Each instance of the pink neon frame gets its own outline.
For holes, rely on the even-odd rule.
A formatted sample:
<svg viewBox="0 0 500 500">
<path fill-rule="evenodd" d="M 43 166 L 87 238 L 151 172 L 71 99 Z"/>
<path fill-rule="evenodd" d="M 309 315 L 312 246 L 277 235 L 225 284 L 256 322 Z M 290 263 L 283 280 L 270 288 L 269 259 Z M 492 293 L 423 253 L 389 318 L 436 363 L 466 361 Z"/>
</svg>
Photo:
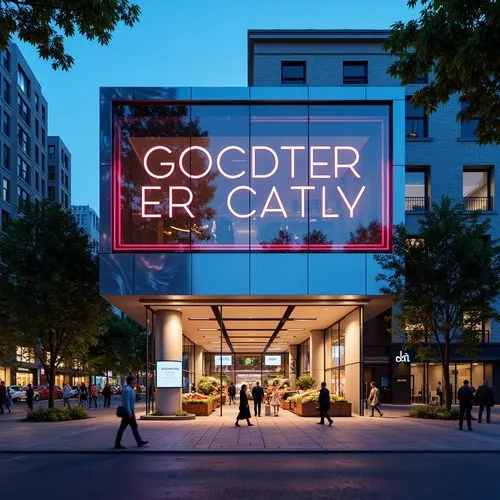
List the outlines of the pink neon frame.
<svg viewBox="0 0 500 500">
<path fill-rule="evenodd" d="M 336 251 L 369 252 L 386 252 L 392 250 L 392 166 L 390 160 L 381 165 L 381 185 L 382 189 L 381 204 L 382 227 L 381 234 L 381 243 L 373 244 L 306 244 L 302 245 L 290 244 L 272 244 L 260 245 L 256 248 L 250 245 L 240 244 L 138 244 L 122 243 L 121 190 L 121 131 L 122 121 L 144 119 L 144 117 L 136 117 L 130 118 L 120 117 L 115 120 L 113 146 L 113 163 L 111 167 L 111 218 L 112 246 L 113 252 L 129 252 L 133 251 L 148 252 L 175 251 L 175 252 L 204 250 L 205 251 L 259 251 L 264 252 L 297 251 L 313 251 L 317 252 Z M 378 120 L 371 118 L 341 118 L 333 121 L 343 122 L 368 121 L 380 123 L 381 127 L 381 162 L 385 157 L 384 139 L 384 120 Z"/>
</svg>

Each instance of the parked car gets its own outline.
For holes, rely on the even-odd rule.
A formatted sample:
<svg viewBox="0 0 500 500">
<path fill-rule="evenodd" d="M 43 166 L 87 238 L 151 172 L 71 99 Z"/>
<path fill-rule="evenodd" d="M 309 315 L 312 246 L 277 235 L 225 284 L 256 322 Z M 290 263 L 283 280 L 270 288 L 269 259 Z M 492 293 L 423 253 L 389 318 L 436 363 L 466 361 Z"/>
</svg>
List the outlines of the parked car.
<svg viewBox="0 0 500 500">
<path fill-rule="evenodd" d="M 12 398 L 13 403 L 18 403 L 26 400 L 26 388 L 24 388 L 20 386 L 9 386 L 9 388 Z M 38 391 L 34 391 L 34 401 L 38 401 L 40 399 L 40 395 Z"/>
<path fill-rule="evenodd" d="M 49 386 L 47 385 L 42 385 L 34 388 L 37 393 L 38 391 L 40 399 L 48 399 L 49 393 Z M 57 399 L 61 399 L 62 397 L 62 389 L 58 386 L 54 386 L 54 398 Z"/>
</svg>

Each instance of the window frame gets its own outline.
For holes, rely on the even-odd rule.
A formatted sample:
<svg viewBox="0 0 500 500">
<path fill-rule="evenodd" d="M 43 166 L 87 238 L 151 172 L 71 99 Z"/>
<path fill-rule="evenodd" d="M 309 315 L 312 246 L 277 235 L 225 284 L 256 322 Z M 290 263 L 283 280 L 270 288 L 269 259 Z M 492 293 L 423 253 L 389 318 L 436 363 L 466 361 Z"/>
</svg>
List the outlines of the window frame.
<svg viewBox="0 0 500 500">
<path fill-rule="evenodd" d="M 430 166 L 405 166 L 405 212 L 420 212 L 429 210 L 430 202 Z M 406 196 L 406 173 L 424 173 L 424 206 L 423 210 L 408 209 L 408 199 L 413 198 L 421 198 L 419 197 L 412 197 Z"/>
<path fill-rule="evenodd" d="M 486 174 L 486 185 L 487 195 L 486 210 L 482 209 L 478 209 L 481 211 L 493 211 L 493 166 L 464 166 L 462 173 L 462 194 L 463 198 L 464 210 L 469 211 L 473 211 L 477 209 L 467 208 L 467 204 L 466 199 L 483 198 L 483 197 L 466 196 L 463 192 L 465 187 L 464 178 L 466 173 L 481 173 Z"/>
<path fill-rule="evenodd" d="M 343 85 L 368 85 L 368 61 L 363 61 L 355 60 L 357 61 L 349 60 L 344 60 L 342 68 L 343 68 Z M 360 77 L 346 76 L 345 71 L 349 67 L 363 67 L 363 75 L 362 82 Z"/>
<path fill-rule="evenodd" d="M 424 139 L 429 138 L 429 125 L 428 116 L 422 107 L 415 107 L 411 101 L 413 95 L 405 97 L 405 136 L 406 140 L 419 139 Z M 423 124 L 423 136 L 412 135 L 413 132 L 408 132 L 408 127 L 407 125 L 409 120 L 416 121 L 421 121 Z M 408 102 L 414 110 L 422 109 L 422 115 L 420 116 L 415 114 L 409 115 L 407 113 L 407 106 Z"/>
<path fill-rule="evenodd" d="M 281 61 L 281 85 L 305 85 L 307 82 L 307 65 L 306 61 Z M 286 77 L 284 73 L 286 68 L 290 68 L 293 67 L 303 67 L 303 78 L 293 77 Z"/>
</svg>

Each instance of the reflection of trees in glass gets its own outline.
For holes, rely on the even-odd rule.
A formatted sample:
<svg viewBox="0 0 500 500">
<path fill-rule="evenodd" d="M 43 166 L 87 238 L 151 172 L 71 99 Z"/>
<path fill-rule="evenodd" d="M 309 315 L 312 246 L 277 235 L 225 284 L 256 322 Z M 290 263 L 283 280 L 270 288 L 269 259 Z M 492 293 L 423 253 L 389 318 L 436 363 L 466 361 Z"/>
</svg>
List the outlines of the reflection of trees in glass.
<svg viewBox="0 0 500 500">
<path fill-rule="evenodd" d="M 327 236 L 323 231 L 315 229 L 309 233 L 305 235 L 304 236 L 304 243 L 307 244 L 333 244 L 333 241 L 327 239 Z"/>
<path fill-rule="evenodd" d="M 121 125 L 121 140 L 122 180 L 121 185 L 123 228 L 123 242 L 128 243 L 177 243 L 188 244 L 192 241 L 206 241 L 212 238 L 209 221 L 215 217 L 215 211 L 210 205 L 215 193 L 216 188 L 213 184 L 217 174 L 213 171 L 200 179 L 189 179 L 178 169 L 178 158 L 182 150 L 192 143 L 208 149 L 209 143 L 208 131 L 200 129 L 199 118 L 191 119 L 189 107 L 182 105 L 118 105 L 115 116 L 125 118 Z M 172 150 L 169 160 L 175 163 L 176 167 L 171 175 L 165 179 L 152 178 L 143 167 L 143 157 L 150 148 L 164 144 Z M 175 209 L 173 219 L 168 219 L 168 204 L 169 186 L 181 186 L 189 188 L 193 194 L 193 201 L 189 207 L 194 216 L 192 219 L 184 209 Z M 141 218 L 142 186 L 160 186 L 161 190 L 147 192 L 148 201 L 161 201 L 160 205 L 147 207 L 148 212 L 161 213 L 162 218 Z M 196 149 L 191 155 L 190 169 L 193 174 L 199 174 L 206 170 L 208 159 Z M 153 168 L 160 163 L 151 155 L 150 169 L 159 175 L 163 171 Z M 177 203 L 188 200 L 188 192 L 177 191 Z M 180 138 L 177 140 L 166 142 L 168 138 Z M 166 154 L 158 151 L 158 155 Z"/>
<path fill-rule="evenodd" d="M 382 227 L 381 223 L 376 220 L 372 220 L 367 226 L 359 226 L 354 233 L 352 232 L 350 233 L 350 237 L 347 243 L 350 244 L 376 244 L 381 242 L 382 231 Z"/>
</svg>

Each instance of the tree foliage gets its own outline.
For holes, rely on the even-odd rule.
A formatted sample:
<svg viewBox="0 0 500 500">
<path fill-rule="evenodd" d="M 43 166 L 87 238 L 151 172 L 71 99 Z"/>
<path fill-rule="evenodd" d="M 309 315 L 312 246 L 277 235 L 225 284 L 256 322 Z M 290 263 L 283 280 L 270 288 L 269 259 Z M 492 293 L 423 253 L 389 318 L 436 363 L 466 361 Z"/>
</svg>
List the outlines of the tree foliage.
<svg viewBox="0 0 500 500">
<path fill-rule="evenodd" d="M 449 365 L 451 344 L 458 344 L 464 353 L 474 354 L 480 339 L 483 322 L 499 318 L 494 304 L 500 292 L 500 248 L 488 236 L 491 229 L 490 221 L 476 212 L 466 212 L 461 205 L 453 205 L 449 198 L 443 198 L 439 204 L 435 204 L 419 221 L 418 235 L 410 235 L 403 225 L 396 226 L 394 236 L 394 252 L 390 254 L 380 254 L 376 258 L 383 271 L 377 278 L 385 282 L 382 291 L 395 297 L 396 306 L 393 310 L 393 327 L 396 333 L 406 336 L 406 346 L 416 348 L 419 359 L 424 359 L 429 355 L 430 343 L 436 344 L 441 360 L 445 387 L 449 390 Z M 447 398 L 447 406 L 451 407 L 451 401 Z"/>
<path fill-rule="evenodd" d="M 412 8 L 421 7 L 420 16 L 406 23 L 400 21 L 393 25 L 391 34 L 383 46 L 396 60 L 389 68 L 389 74 L 400 79 L 403 85 L 413 82 L 419 74 L 432 74 L 433 76 L 428 85 L 416 92 L 413 98 L 414 105 L 423 106 L 427 113 L 433 113 L 440 104 L 446 103 L 454 94 L 460 93 L 460 100 L 464 105 L 457 117 L 465 122 L 479 117 L 479 123 L 476 132 L 480 143 L 500 143 L 500 60 L 497 49 L 500 45 L 500 2 L 496 0 L 407 0 L 408 6 Z"/>
<path fill-rule="evenodd" d="M 96 40 L 101 45 L 108 45 L 118 23 L 122 22 L 131 27 L 139 20 L 140 9 L 138 5 L 127 0 L 0 0 L 0 49 L 5 49 L 13 36 L 17 35 L 19 39 L 36 47 L 41 58 L 45 60 L 50 60 L 54 69 L 60 68 L 64 70 L 70 69 L 74 63 L 74 58 L 65 51 L 65 39 L 78 35 L 85 37 L 89 40 Z"/>
<path fill-rule="evenodd" d="M 109 371 L 123 375 L 145 371 L 146 363 L 146 330 L 129 318 L 122 318 L 114 314 L 109 314 L 102 324 L 107 331 L 101 336 L 96 344 L 91 347 L 87 355 L 89 368 L 92 373 L 103 373 Z"/>
<path fill-rule="evenodd" d="M 21 346 L 34 348 L 37 356 L 44 368 L 49 384 L 49 407 L 53 406 L 53 387 L 55 380 L 55 370 L 74 358 L 81 357 L 103 332 L 101 323 L 107 312 L 107 307 L 99 295 L 98 284 L 98 265 L 86 232 L 78 227 L 76 220 L 70 212 L 56 203 L 45 200 L 36 204 L 27 203 L 20 207 L 19 217 L 11 222 L 8 232 L 0 237 L 0 254 L 4 263 L 0 268 L 0 331 Z"/>
</svg>

